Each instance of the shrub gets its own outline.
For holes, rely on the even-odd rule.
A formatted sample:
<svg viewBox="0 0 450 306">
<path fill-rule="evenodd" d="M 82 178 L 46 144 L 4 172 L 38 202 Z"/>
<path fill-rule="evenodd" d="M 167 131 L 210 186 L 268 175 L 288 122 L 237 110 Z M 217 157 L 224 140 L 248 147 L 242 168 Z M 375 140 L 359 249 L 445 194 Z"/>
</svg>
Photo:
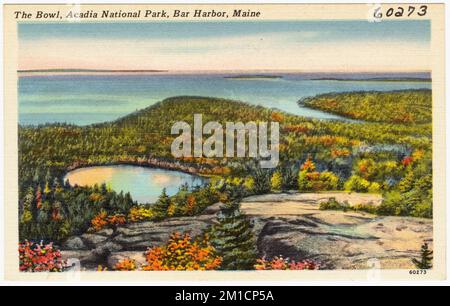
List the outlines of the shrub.
<svg viewBox="0 0 450 306">
<path fill-rule="evenodd" d="M 311 260 L 305 260 L 299 261 L 289 260 L 289 258 L 284 258 L 281 256 L 276 256 L 271 260 L 267 260 L 263 258 L 257 260 L 257 264 L 254 266 L 256 270 L 319 270 L 320 265 L 315 262 Z"/>
<path fill-rule="evenodd" d="M 354 175 L 353 175 L 346 181 L 344 185 L 344 189 L 347 191 L 364 192 L 369 192 L 370 182 L 358 176 Z"/>
<path fill-rule="evenodd" d="M 102 229 L 108 226 L 116 226 L 121 225 L 126 223 L 126 219 L 124 215 L 122 214 L 117 214 L 109 216 L 108 215 L 103 209 L 99 214 L 98 214 L 91 220 L 91 224 L 94 230 L 97 231 Z"/>
<path fill-rule="evenodd" d="M 361 211 L 366 212 L 372 214 L 378 214 L 378 209 L 376 206 L 369 204 L 357 204 L 351 207 L 351 208 L 356 211 Z"/>
<path fill-rule="evenodd" d="M 379 193 L 381 188 L 380 184 L 376 182 L 372 182 L 369 187 L 368 190 L 368 192 L 373 193 Z"/>
<path fill-rule="evenodd" d="M 280 191 L 282 187 L 282 176 L 280 172 L 279 171 L 275 171 L 277 172 L 274 172 L 271 178 L 271 189 L 275 191 Z"/>
<path fill-rule="evenodd" d="M 109 216 L 107 219 L 108 225 L 116 226 L 125 224 L 126 222 L 126 220 L 125 215 L 121 214 L 114 214 L 116 215 Z"/>
<path fill-rule="evenodd" d="M 266 169 L 258 168 L 253 172 L 254 176 L 254 192 L 257 194 L 264 194 L 270 192 L 271 186 L 270 176 L 270 172 Z"/>
<path fill-rule="evenodd" d="M 132 207 L 128 215 L 128 220 L 131 222 L 137 222 L 144 221 L 152 219 L 152 218 L 154 215 L 151 209 L 148 209 L 144 207 L 140 206 L 138 207 Z"/>
<path fill-rule="evenodd" d="M 319 208 L 321 210 L 342 210 L 346 211 L 349 207 L 349 205 L 344 203 L 340 203 L 333 197 L 331 198 L 329 198 L 328 201 L 320 203 Z"/>
<path fill-rule="evenodd" d="M 171 235 L 169 240 L 166 245 L 150 248 L 149 248 L 145 254 L 146 258 L 146 265 L 143 266 L 143 270 L 150 271 L 155 270 L 159 271 L 166 270 L 214 270 L 220 267 L 222 259 L 216 255 L 215 250 L 209 241 L 209 237 L 206 235 L 200 239 L 192 241 L 190 235 L 186 233 L 182 235 L 176 232 Z"/>
<path fill-rule="evenodd" d="M 19 244 L 19 270 L 26 272 L 41 272 L 45 271 L 52 272 L 62 272 L 66 266 L 66 262 L 62 260 L 60 251 L 58 249 L 54 248 L 52 243 L 44 245 L 43 242 L 37 243 L 30 242 L 26 240 L 25 242 Z"/>
<path fill-rule="evenodd" d="M 95 231 L 96 229 L 97 231 L 103 229 L 108 223 L 107 216 L 108 218 L 106 211 L 103 210 L 95 216 L 91 221 L 91 224 Z"/>
<path fill-rule="evenodd" d="M 252 191 L 253 191 L 255 184 L 255 179 L 254 181 L 253 177 L 249 176 L 245 178 L 243 185 L 247 190 L 251 192 Z"/>
<path fill-rule="evenodd" d="M 323 171 L 325 172 L 320 173 L 319 179 L 321 183 L 322 187 L 321 185 L 322 190 L 337 190 L 339 185 L 339 177 L 332 172 L 328 171 Z"/>
<path fill-rule="evenodd" d="M 137 265 L 135 260 L 127 258 L 120 260 L 119 262 L 115 264 L 114 269 L 114 270 L 121 271 L 134 271 L 137 269 Z"/>
</svg>

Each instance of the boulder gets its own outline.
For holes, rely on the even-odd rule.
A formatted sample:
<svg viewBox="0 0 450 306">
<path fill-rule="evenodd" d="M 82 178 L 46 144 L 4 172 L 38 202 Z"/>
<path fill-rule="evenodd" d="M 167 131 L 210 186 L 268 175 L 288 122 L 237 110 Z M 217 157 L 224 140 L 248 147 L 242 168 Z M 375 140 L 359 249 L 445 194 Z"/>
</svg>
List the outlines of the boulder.
<svg viewBox="0 0 450 306">
<path fill-rule="evenodd" d="M 73 236 L 75 237 L 71 237 L 64 242 L 62 246 L 63 249 L 78 250 L 86 250 L 88 249 L 81 238 L 77 236 Z"/>
</svg>

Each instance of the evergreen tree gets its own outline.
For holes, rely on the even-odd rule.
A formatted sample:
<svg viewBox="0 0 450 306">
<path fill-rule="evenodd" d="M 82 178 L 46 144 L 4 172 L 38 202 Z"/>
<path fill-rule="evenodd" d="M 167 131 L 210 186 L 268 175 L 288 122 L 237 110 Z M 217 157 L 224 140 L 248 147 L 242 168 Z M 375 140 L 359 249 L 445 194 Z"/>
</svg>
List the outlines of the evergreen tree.
<svg viewBox="0 0 450 306">
<path fill-rule="evenodd" d="M 228 270 L 252 270 L 256 261 L 257 255 L 254 236 L 252 232 L 251 225 L 249 221 L 244 214 L 240 211 L 241 189 L 236 189 L 235 193 L 230 195 L 230 202 L 222 206 L 218 216 L 218 224 L 212 227 L 211 232 L 211 242 L 218 253 L 223 258 L 221 269 Z"/>
<path fill-rule="evenodd" d="M 157 219 L 162 219 L 166 217 L 167 217 L 168 210 L 170 203 L 170 198 L 167 194 L 166 192 L 166 188 L 164 188 L 156 203 L 152 206 L 154 212 Z"/>
<path fill-rule="evenodd" d="M 282 188 L 282 175 L 280 171 L 275 171 L 271 178 L 271 189 L 275 191 L 280 191 Z"/>
<path fill-rule="evenodd" d="M 271 186 L 271 181 L 270 172 L 266 169 L 257 168 L 254 172 L 254 192 L 257 194 L 264 194 L 270 192 Z"/>
<path fill-rule="evenodd" d="M 296 166 L 287 166 L 282 168 L 282 189 L 285 190 L 292 190 L 297 188 L 298 184 L 298 180 L 297 171 L 295 167 Z"/>
<path fill-rule="evenodd" d="M 424 243 L 421 248 L 421 259 L 419 260 L 416 259 L 412 259 L 412 261 L 418 269 L 431 269 L 432 267 L 432 262 L 433 256 L 432 258 L 433 251 L 429 250 L 428 248 L 428 244 L 426 243 Z"/>
<path fill-rule="evenodd" d="M 409 168 L 406 173 L 406 174 L 399 183 L 399 189 L 401 193 L 405 193 L 413 189 L 414 187 L 414 173 L 411 168 Z"/>
</svg>

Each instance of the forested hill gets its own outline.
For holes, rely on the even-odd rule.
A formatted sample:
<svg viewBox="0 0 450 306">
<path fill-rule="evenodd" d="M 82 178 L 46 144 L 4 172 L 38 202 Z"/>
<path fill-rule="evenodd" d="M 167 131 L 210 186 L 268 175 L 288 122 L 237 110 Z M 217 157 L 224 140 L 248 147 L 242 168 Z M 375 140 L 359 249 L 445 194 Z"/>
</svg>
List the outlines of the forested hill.
<svg viewBox="0 0 450 306">
<path fill-rule="evenodd" d="M 19 140 L 20 176 L 22 181 L 32 177 L 36 169 L 43 168 L 45 174 L 49 168 L 64 171 L 73 166 L 122 162 L 134 162 L 148 159 L 149 157 L 173 159 L 170 150 L 171 144 L 176 135 L 170 135 L 171 126 L 177 121 L 185 121 L 192 124 L 194 113 L 202 114 L 204 123 L 211 121 L 221 122 L 276 121 L 280 122 L 280 135 L 281 139 L 280 154 L 281 160 L 304 160 L 308 155 L 315 156 L 326 164 L 332 163 L 338 157 L 345 157 L 365 146 L 376 145 L 380 148 L 381 145 L 390 146 L 400 157 L 405 156 L 416 150 L 431 151 L 431 124 L 410 125 L 406 124 L 365 123 L 352 123 L 340 121 L 315 120 L 283 113 L 278 111 L 231 100 L 203 97 L 173 97 L 112 122 L 82 127 L 78 126 L 58 124 L 35 127 L 19 127 Z M 216 163 L 227 161 L 210 160 L 212 168 Z M 396 92 L 391 95 L 405 95 Z M 414 90 L 413 93 L 425 94 Z"/>
<path fill-rule="evenodd" d="M 295 190 L 302 192 L 314 192 L 334 190 L 379 193 L 384 195 L 384 201 L 377 214 L 432 217 L 432 131 L 430 123 L 414 124 L 375 122 L 351 122 L 310 119 L 236 101 L 204 97 L 173 97 L 112 122 L 81 127 L 72 125 L 55 124 L 32 127 L 19 125 L 19 205 L 21 237 L 27 239 L 45 236 L 55 241 L 75 232 L 80 232 L 88 227 L 93 217 L 103 208 L 109 213 L 128 214 L 128 208 L 134 204 L 129 195 L 118 195 L 104 188 L 73 188 L 65 184 L 62 179 L 66 172 L 77 167 L 124 163 L 155 167 L 176 169 L 206 175 L 240 184 L 245 180 L 248 194 L 264 194 L 272 191 Z M 172 124 L 177 121 L 185 121 L 192 125 L 194 113 L 203 114 L 203 123 L 210 121 L 226 122 L 275 121 L 280 122 L 280 161 L 277 168 L 264 171 L 252 159 L 234 158 L 191 158 L 175 159 L 170 152 L 172 142 L 177 135 L 170 135 Z M 210 204 L 209 200 L 197 207 L 203 208 Z"/>
<path fill-rule="evenodd" d="M 368 121 L 379 122 L 407 124 L 430 123 L 432 119 L 432 99 L 431 90 L 424 89 L 418 90 L 407 90 L 387 92 L 358 92 L 325 94 L 304 99 L 298 102 L 308 107 L 321 110 L 355 119 L 359 119 Z"/>
</svg>

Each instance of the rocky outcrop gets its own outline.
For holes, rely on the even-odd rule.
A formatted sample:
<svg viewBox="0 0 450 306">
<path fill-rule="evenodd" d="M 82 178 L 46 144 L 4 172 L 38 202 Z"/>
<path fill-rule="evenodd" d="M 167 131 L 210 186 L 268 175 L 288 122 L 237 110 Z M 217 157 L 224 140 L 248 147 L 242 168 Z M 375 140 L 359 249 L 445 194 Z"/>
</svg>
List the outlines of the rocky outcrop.
<svg viewBox="0 0 450 306">
<path fill-rule="evenodd" d="M 325 211 L 319 209 L 319 203 L 333 197 L 340 201 L 347 201 L 349 205 L 362 204 L 378 205 L 382 197 L 375 195 L 350 193 L 332 193 L 288 194 L 284 193 L 247 197 L 241 204 L 241 209 L 252 219 L 253 229 L 256 237 L 259 254 L 268 258 L 280 255 L 294 259 L 312 259 L 321 263 L 323 269 L 363 269 L 377 261 L 382 268 L 413 268 L 410 258 L 417 257 L 423 240 L 432 245 L 432 220 L 408 217 L 381 217 L 359 212 Z M 190 232 L 192 236 L 196 236 L 216 221 L 216 216 L 221 203 L 208 207 L 200 216 L 173 218 L 158 222 L 143 222 L 124 225 L 114 230 L 109 229 L 68 239 L 63 246 L 63 257 L 68 258 L 75 257 L 81 261 L 82 267 L 89 269 L 95 268 L 100 264 L 111 268 L 122 258 L 132 258 L 141 263 L 145 262 L 144 253 L 148 247 L 160 245 L 167 241 L 171 232 Z"/>
<path fill-rule="evenodd" d="M 93 233 L 87 233 L 82 235 L 69 238 L 62 246 L 62 254 L 66 259 L 73 258 L 80 260 L 82 267 L 86 269 L 95 269 L 100 265 L 111 269 L 119 260 L 126 258 L 132 258 L 142 263 L 144 260 L 144 252 L 150 247 L 161 245 L 167 241 L 171 233 L 176 232 L 188 232 L 193 236 L 197 236 L 215 221 L 217 213 L 221 204 L 217 203 L 204 211 L 202 215 L 194 217 L 186 217 L 172 218 L 157 222 L 143 222 L 127 224 L 114 229 L 106 229 Z"/>
</svg>

